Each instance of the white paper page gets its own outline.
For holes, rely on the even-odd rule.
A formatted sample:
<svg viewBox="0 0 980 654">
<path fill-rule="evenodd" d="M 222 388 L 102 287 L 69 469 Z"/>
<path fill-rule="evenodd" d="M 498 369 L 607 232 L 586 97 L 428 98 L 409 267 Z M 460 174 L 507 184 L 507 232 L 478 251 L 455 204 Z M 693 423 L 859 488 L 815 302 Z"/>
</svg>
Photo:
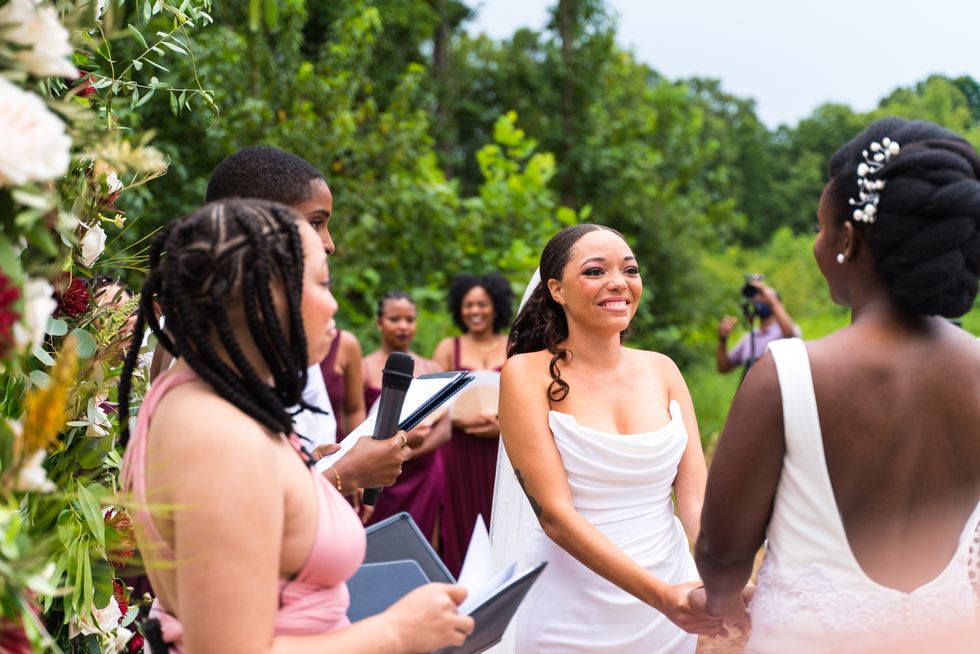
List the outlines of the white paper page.
<svg viewBox="0 0 980 654">
<path fill-rule="evenodd" d="M 417 378 L 412 381 L 406 394 L 399 421 L 400 422 L 407 418 L 432 397 L 453 381 L 455 377 L 447 376 L 442 377 L 423 379 Z M 323 473 L 350 450 L 360 438 L 373 436 L 376 415 L 372 414 L 349 434 L 344 439 L 339 450 L 333 454 L 319 460 L 315 466 L 318 472 Z M 452 398 L 445 404 L 447 405 L 452 402 Z"/>
<path fill-rule="evenodd" d="M 471 591 L 480 588 L 493 576 L 494 568 L 489 534 L 482 515 L 478 515 L 457 583 Z"/>
</svg>

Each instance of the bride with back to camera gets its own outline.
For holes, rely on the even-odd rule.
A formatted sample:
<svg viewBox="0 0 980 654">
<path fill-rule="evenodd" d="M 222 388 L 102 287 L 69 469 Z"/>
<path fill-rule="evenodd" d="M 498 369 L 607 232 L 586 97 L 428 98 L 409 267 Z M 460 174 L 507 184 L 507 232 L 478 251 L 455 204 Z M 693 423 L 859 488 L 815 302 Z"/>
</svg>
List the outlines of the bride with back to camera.
<svg viewBox="0 0 980 654">
<path fill-rule="evenodd" d="M 636 312 L 643 291 L 640 270 L 631 249 L 617 231 L 597 225 L 578 225 L 561 230 L 546 246 L 541 257 L 540 280 L 514 324 L 508 360 L 501 375 L 500 424 L 506 452 L 536 518 L 521 556 L 550 563 L 515 618 L 516 652 L 582 653 L 695 652 L 696 635 L 722 632 L 722 622 L 691 609 L 686 596 L 700 584 L 687 541 L 697 537 L 706 473 L 692 399 L 677 365 L 663 354 L 623 347 L 622 338 Z M 521 528 L 500 523 L 518 520 L 499 511 L 494 533 Z M 671 494 L 676 492 L 677 516 Z"/>
</svg>

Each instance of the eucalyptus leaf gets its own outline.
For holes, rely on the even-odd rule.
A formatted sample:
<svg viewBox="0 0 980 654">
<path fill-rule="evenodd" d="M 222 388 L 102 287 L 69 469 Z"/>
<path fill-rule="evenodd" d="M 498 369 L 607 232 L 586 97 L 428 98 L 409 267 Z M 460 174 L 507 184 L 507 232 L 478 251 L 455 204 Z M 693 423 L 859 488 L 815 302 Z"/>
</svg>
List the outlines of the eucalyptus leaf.
<svg viewBox="0 0 980 654">
<path fill-rule="evenodd" d="M 29 375 L 30 381 L 36 386 L 42 389 L 47 389 L 50 384 L 51 379 L 48 374 L 40 370 L 34 370 Z"/>
<path fill-rule="evenodd" d="M 68 324 L 63 320 L 49 317 L 46 325 L 45 332 L 50 335 L 58 337 L 63 336 L 68 333 Z"/>
<path fill-rule="evenodd" d="M 95 353 L 97 345 L 95 338 L 90 332 L 80 328 L 76 328 L 72 330 L 70 335 L 76 340 L 76 352 L 79 357 L 84 358 L 89 358 Z"/>
<path fill-rule="evenodd" d="M 32 349 L 32 354 L 39 360 L 43 363 L 48 366 L 53 366 L 55 362 L 51 355 L 39 345 Z"/>
</svg>

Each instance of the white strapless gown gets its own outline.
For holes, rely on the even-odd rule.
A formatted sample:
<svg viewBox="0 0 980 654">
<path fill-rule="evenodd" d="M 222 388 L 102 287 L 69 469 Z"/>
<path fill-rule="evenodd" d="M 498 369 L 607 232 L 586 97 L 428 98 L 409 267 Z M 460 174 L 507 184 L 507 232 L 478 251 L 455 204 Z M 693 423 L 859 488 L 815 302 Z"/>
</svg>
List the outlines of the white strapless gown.
<svg viewBox="0 0 980 654">
<path fill-rule="evenodd" d="M 579 425 L 573 416 L 554 411 L 549 412 L 549 423 L 563 461 L 576 510 L 623 551 L 657 577 L 671 584 L 698 579 L 684 530 L 674 513 L 672 490 L 679 462 L 689 440 L 678 403 L 670 402 L 670 423 L 654 432 L 626 435 L 605 433 Z M 682 631 L 662 614 L 589 570 L 548 538 L 535 523 L 521 558 L 532 561 L 548 561 L 548 566 L 526 598 L 516 618 L 516 652 L 521 654 L 542 653 L 638 654 L 667 653 L 694 653 L 697 638 Z"/>
</svg>

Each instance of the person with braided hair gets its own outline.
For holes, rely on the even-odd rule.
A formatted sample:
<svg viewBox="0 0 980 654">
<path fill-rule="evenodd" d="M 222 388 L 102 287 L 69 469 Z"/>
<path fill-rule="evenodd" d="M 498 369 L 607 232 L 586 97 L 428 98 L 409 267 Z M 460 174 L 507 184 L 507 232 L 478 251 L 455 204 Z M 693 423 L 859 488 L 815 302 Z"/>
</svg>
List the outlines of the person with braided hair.
<svg viewBox="0 0 980 654">
<path fill-rule="evenodd" d="M 333 211 L 333 195 L 323 176 L 312 164 L 295 154 L 271 146 L 259 145 L 242 148 L 222 161 L 211 174 L 206 193 L 207 202 L 233 198 L 251 198 L 282 203 L 299 213 L 316 231 L 327 254 L 333 255 L 335 246 L 329 227 Z M 352 334 L 331 328 L 331 347 L 308 371 L 302 399 L 311 409 L 301 411 L 297 418 L 297 433 L 309 443 L 315 459 L 337 450 L 336 442 L 364 420 L 365 408 L 363 403 L 360 346 Z M 361 507 L 358 499 L 362 488 L 391 486 L 402 471 L 402 465 L 411 455 L 411 450 L 398 439 L 360 439 L 348 453 L 324 472 L 325 477 L 351 496 L 367 518 L 371 507 Z"/>
<path fill-rule="evenodd" d="M 308 366 L 326 353 L 336 303 L 330 291 L 329 269 L 322 244 L 313 228 L 288 207 L 270 202 L 234 200 L 212 203 L 165 227 L 153 241 L 132 344 L 128 352 L 119 386 L 121 441 L 126 448 L 121 479 L 132 500 L 137 540 L 157 597 L 146 633 L 162 635 L 153 651 L 218 653 L 283 652 L 420 652 L 463 643 L 474 622 L 456 611 L 466 591 L 457 585 L 431 584 L 411 592 L 385 612 L 351 625 L 347 619 L 348 597 L 346 581 L 364 560 L 365 533 L 356 514 L 335 487 L 312 469 L 313 462 L 294 433 L 290 407 L 301 405 Z M 143 329 L 147 324 L 176 362 L 155 381 L 141 405 L 132 437 L 129 432 L 130 394 Z M 158 301 L 168 321 L 164 332 L 153 312 Z"/>
<path fill-rule="evenodd" d="M 515 652 L 642 654 L 695 652 L 696 633 L 719 634 L 722 622 L 691 609 L 687 592 L 699 584 L 687 540 L 697 536 L 706 470 L 693 403 L 685 382 L 675 363 L 662 354 L 624 347 L 623 338 L 638 308 L 643 289 L 639 265 L 621 234 L 601 225 L 585 224 L 565 228 L 550 240 L 540 257 L 540 278 L 512 327 L 507 361 L 502 370 L 499 427 L 513 475 L 498 475 L 498 493 L 505 493 L 515 477 L 527 498 L 517 511 L 531 507 L 535 519 L 509 526 L 515 511 L 495 511 L 491 528 L 495 536 L 515 530 L 526 534 L 519 565 L 544 560 L 549 564 L 524 602 L 515 620 Z"/>
<path fill-rule="evenodd" d="M 747 649 L 754 652 L 810 652 L 867 651 L 882 644 L 916 642 L 922 635 L 975 622 L 980 602 L 980 343 L 945 319 L 963 315 L 975 305 L 980 273 L 980 155 L 963 138 L 931 123 L 891 117 L 877 120 L 834 154 L 818 209 L 819 230 L 812 251 L 834 302 L 851 308 L 851 324 L 817 341 L 777 340 L 749 373 L 734 399 L 709 475 L 696 560 L 706 586 L 691 599 L 713 616 L 740 621 L 746 611 L 742 590 L 751 575 L 755 556 L 765 540 L 767 547 L 751 606 L 752 633 Z"/>
</svg>

